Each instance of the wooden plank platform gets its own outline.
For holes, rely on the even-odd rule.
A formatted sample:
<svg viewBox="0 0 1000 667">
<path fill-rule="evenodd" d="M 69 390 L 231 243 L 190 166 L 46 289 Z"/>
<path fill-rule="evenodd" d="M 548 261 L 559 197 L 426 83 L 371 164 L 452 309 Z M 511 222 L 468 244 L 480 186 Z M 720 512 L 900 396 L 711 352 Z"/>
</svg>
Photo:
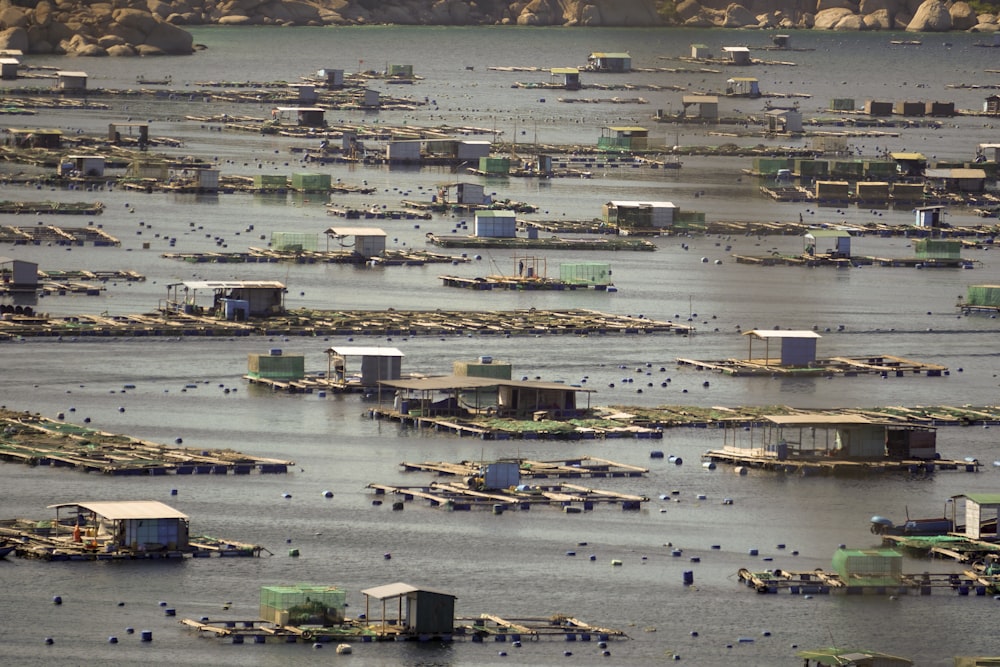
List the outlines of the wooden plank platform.
<svg viewBox="0 0 1000 667">
<path fill-rule="evenodd" d="M 901 473 L 917 475 L 930 475 L 936 470 L 963 470 L 967 472 L 977 472 L 982 465 L 977 461 L 938 459 L 930 461 L 915 459 L 896 460 L 892 459 L 864 460 L 852 460 L 823 457 L 796 457 L 779 460 L 775 454 L 755 453 L 749 451 L 745 453 L 724 449 L 722 450 L 710 450 L 701 457 L 705 461 L 805 476 L 824 475 L 860 476 L 883 473 Z"/>
<path fill-rule="evenodd" d="M 938 573 L 901 574 L 897 577 L 886 576 L 883 581 L 875 584 L 865 583 L 866 578 L 860 577 L 856 580 L 843 580 L 838 574 L 825 572 L 821 569 L 805 572 L 797 572 L 778 569 L 754 572 L 742 567 L 737 574 L 738 581 L 762 594 L 773 594 L 783 592 L 798 595 L 828 594 L 833 593 L 890 595 L 916 593 L 920 595 L 931 595 L 934 589 L 951 590 L 961 596 L 967 596 L 973 592 L 977 596 L 981 596 L 994 589 L 1000 580 L 995 577 L 985 577 L 968 572 L 961 574 L 952 572 Z"/>
<path fill-rule="evenodd" d="M 879 374 L 885 377 L 902 377 L 908 374 L 923 374 L 929 377 L 938 377 L 948 372 L 948 367 L 937 364 L 926 363 L 889 354 L 873 354 L 856 356 L 839 356 L 815 360 L 811 366 L 783 366 L 778 358 L 764 359 L 731 359 L 708 361 L 685 358 L 676 358 L 676 364 L 687 366 L 692 366 L 699 370 L 706 370 L 733 376 L 780 376 L 784 375 L 800 377 L 823 376 L 853 376 L 859 374 Z"/>
</svg>

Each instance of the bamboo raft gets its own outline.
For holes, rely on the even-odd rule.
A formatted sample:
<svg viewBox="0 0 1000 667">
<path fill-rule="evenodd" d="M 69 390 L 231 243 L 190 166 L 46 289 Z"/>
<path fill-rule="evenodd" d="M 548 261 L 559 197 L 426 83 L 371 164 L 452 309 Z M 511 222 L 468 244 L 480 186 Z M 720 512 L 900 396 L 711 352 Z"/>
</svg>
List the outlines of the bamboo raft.
<svg viewBox="0 0 1000 667">
<path fill-rule="evenodd" d="M 419 266 L 435 263 L 465 263 L 470 261 L 468 257 L 455 256 L 421 250 L 388 250 L 378 256 L 366 257 L 349 250 L 321 251 L 285 251 L 252 247 L 244 252 L 221 253 L 211 252 L 185 253 L 165 253 L 160 256 L 164 258 L 192 263 L 242 263 L 350 264 L 359 265 L 367 264 L 387 266 Z"/>
<path fill-rule="evenodd" d="M 439 275 L 445 287 L 468 289 L 482 291 L 507 290 L 522 291 L 563 291 L 590 290 L 604 292 L 614 292 L 618 290 L 611 283 L 598 285 L 584 284 L 579 284 L 561 280 L 541 277 L 510 276 L 494 275 L 483 277 L 471 278 L 449 275 Z"/>
<path fill-rule="evenodd" d="M 903 473 L 922 476 L 931 475 L 936 470 L 963 470 L 967 472 L 978 472 L 981 466 L 978 460 L 962 460 L 940 459 L 931 460 L 882 458 L 869 460 L 843 459 L 827 457 L 792 457 L 782 460 L 773 455 L 767 455 L 749 450 L 746 453 L 730 449 L 708 450 L 702 457 L 703 461 L 805 476 L 822 476 L 829 475 L 855 477 L 888 473 Z"/>
<path fill-rule="evenodd" d="M 205 450 L 175 446 L 169 446 L 96 430 L 88 427 L 48 419 L 37 415 L 1 410 L 0 417 L 3 433 L 0 437 L 0 460 L 35 466 L 63 467 L 115 476 L 130 475 L 176 475 L 225 474 L 247 475 L 254 471 L 261 473 L 284 473 L 295 462 L 247 455 L 231 450 Z"/>
<path fill-rule="evenodd" d="M 980 575 L 969 572 L 963 574 L 953 573 L 937 573 L 901 574 L 896 577 L 884 576 L 886 581 L 873 585 L 842 579 L 838 574 L 825 572 L 821 569 L 805 572 L 795 572 L 778 569 L 754 572 L 742 567 L 737 574 L 738 581 L 762 594 L 774 594 L 782 592 L 798 595 L 828 594 L 832 593 L 894 595 L 916 592 L 920 595 L 931 595 L 934 588 L 951 590 L 962 596 L 968 596 L 973 590 L 976 596 L 983 596 L 995 590 L 1000 581 L 1000 577 Z"/>
<path fill-rule="evenodd" d="M 38 214 L 55 214 L 98 215 L 102 213 L 105 207 L 102 202 L 73 202 L 65 203 L 46 201 L 37 202 L 27 201 L 11 201 L 5 200 L 0 202 L 0 214 L 23 214 L 27 213 Z"/>
</svg>

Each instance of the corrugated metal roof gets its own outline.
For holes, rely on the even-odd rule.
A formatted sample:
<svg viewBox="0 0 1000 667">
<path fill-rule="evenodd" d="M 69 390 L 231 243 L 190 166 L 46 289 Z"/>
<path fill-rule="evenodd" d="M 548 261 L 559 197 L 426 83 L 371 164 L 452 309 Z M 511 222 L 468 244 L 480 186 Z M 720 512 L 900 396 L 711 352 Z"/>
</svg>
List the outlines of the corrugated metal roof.
<svg viewBox="0 0 1000 667">
<path fill-rule="evenodd" d="M 749 52 L 749 48 L 745 46 L 726 46 L 728 47 L 723 47 L 723 51 L 728 52 Z"/>
<path fill-rule="evenodd" d="M 873 424 L 874 422 L 860 415 L 852 414 L 833 414 L 820 413 L 816 414 L 777 415 L 764 417 L 766 420 L 778 425 L 828 425 L 851 424 Z"/>
<path fill-rule="evenodd" d="M 593 52 L 590 57 L 593 58 L 631 58 L 630 53 L 614 52 Z"/>
<path fill-rule="evenodd" d="M 332 227 L 325 230 L 324 234 L 336 236 L 348 236 L 371 237 L 383 237 L 387 236 L 386 232 L 380 228 L 360 227 Z"/>
<path fill-rule="evenodd" d="M 986 179 L 986 170 L 970 168 L 956 168 L 946 169 L 926 169 L 925 176 L 929 178 L 944 178 L 967 179 Z"/>
<path fill-rule="evenodd" d="M 59 71 L 56 73 L 58 77 L 87 77 L 87 73 L 82 71 Z"/>
<path fill-rule="evenodd" d="M 683 102 L 688 104 L 697 103 L 718 103 L 718 96 L 714 95 L 685 95 L 681 98 Z"/>
<path fill-rule="evenodd" d="M 648 132 L 648 128 L 635 126 L 609 126 L 607 129 L 619 132 Z"/>
<path fill-rule="evenodd" d="M 475 212 L 475 216 L 487 218 L 491 217 L 502 218 L 511 218 L 516 217 L 516 213 L 514 211 L 506 210 L 481 210 Z"/>
<path fill-rule="evenodd" d="M 890 153 L 890 158 L 895 160 L 914 161 L 925 161 L 926 157 L 919 153 L 909 153 L 897 152 L 895 153 Z"/>
<path fill-rule="evenodd" d="M 319 112 L 325 112 L 325 109 L 318 107 L 307 107 L 285 106 L 279 106 L 274 108 L 279 111 L 296 111 Z"/>
<path fill-rule="evenodd" d="M 593 393 L 597 390 L 579 387 L 556 382 L 520 381 L 470 376 L 460 376 L 450 375 L 411 379 L 389 380 L 380 381 L 380 385 L 404 389 L 431 391 L 455 389 L 467 389 L 497 386 L 506 386 L 530 389 L 549 389 Z"/>
<path fill-rule="evenodd" d="M 172 518 L 187 519 L 188 516 L 173 508 L 159 501 L 145 500 L 147 501 L 112 501 L 78 502 L 63 503 L 47 506 L 52 509 L 77 506 L 93 512 L 102 517 L 112 520 Z"/>
<path fill-rule="evenodd" d="M 333 353 L 345 356 L 370 356 L 393 357 L 401 357 L 405 356 L 399 349 L 392 347 L 354 346 L 336 346 L 326 350 L 327 354 Z"/>
<path fill-rule="evenodd" d="M 821 338 L 821 336 L 815 332 L 810 330 L 751 330 L 743 333 L 742 335 L 753 335 L 759 338 Z"/>
<path fill-rule="evenodd" d="M 579 68 L 566 67 L 564 68 L 553 68 L 549 71 L 553 74 L 579 74 Z"/>
<path fill-rule="evenodd" d="M 425 592 L 457 598 L 458 597 L 450 593 L 424 588 L 420 588 L 401 582 L 397 582 L 367 589 L 360 591 L 366 596 L 375 599 L 382 600 L 390 598 L 397 597 L 413 592 Z"/>
<path fill-rule="evenodd" d="M 804 235 L 805 237 L 822 238 L 842 238 L 852 236 L 848 230 L 838 229 L 809 229 Z"/>
</svg>

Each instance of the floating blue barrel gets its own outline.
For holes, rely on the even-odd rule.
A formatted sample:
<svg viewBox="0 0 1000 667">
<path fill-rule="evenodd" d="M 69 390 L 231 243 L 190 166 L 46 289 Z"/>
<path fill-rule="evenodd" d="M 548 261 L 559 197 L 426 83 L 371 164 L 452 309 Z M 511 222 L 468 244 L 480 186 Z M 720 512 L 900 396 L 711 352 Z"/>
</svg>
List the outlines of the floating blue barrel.
<svg viewBox="0 0 1000 667">
<path fill-rule="evenodd" d="M 693 585 L 694 581 L 694 574 L 692 570 L 687 570 L 683 572 L 683 585 Z"/>
<path fill-rule="evenodd" d="M 153 638 L 153 634 L 151 630 L 141 630 L 140 637 L 142 642 L 151 642 Z"/>
</svg>

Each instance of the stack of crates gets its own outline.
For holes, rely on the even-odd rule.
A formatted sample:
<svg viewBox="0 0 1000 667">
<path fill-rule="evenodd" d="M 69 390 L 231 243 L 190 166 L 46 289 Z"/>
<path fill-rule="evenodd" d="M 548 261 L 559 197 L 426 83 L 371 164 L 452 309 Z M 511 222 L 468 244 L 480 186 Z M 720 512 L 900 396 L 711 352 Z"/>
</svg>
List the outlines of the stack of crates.
<svg viewBox="0 0 1000 667">
<path fill-rule="evenodd" d="M 329 627 L 341 624 L 344 619 L 346 604 L 346 591 L 332 586 L 299 584 L 291 586 L 261 586 L 260 601 L 260 619 L 282 626 L 314 626 Z"/>
</svg>

